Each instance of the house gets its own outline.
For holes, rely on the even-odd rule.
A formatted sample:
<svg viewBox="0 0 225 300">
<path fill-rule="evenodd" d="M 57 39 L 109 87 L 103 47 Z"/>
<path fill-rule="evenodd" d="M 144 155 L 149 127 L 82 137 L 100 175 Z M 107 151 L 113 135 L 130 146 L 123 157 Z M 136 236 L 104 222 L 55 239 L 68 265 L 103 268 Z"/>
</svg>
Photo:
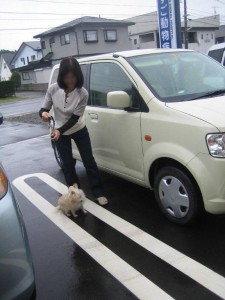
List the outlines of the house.
<svg viewBox="0 0 225 300">
<path fill-rule="evenodd" d="M 58 63 L 61 59 L 70 56 L 74 56 L 79 57 L 104 53 L 132 49 L 131 41 L 128 36 L 128 26 L 135 24 L 130 21 L 125 21 L 109 19 L 98 17 L 92 17 L 86 16 L 74 20 L 34 36 L 34 38 L 40 38 L 41 46 L 44 57 L 48 56 L 52 60 L 54 64 Z"/>
<path fill-rule="evenodd" d="M 225 42 L 225 25 L 221 25 L 219 29 L 215 32 L 215 43 L 218 44 L 216 43 L 221 43 Z"/>
<path fill-rule="evenodd" d="M 52 66 L 51 62 L 42 57 L 42 52 L 41 45 L 40 41 L 30 41 L 28 42 L 23 42 L 13 57 L 11 63 L 13 66 L 13 71 L 17 71 L 20 75 L 21 79 L 21 85 L 20 90 L 46 90 Z"/>
<path fill-rule="evenodd" d="M 23 42 L 16 53 L 15 54 L 11 62 L 11 63 L 14 67 L 14 69 L 16 69 L 29 64 L 29 62 L 31 62 L 39 60 L 42 58 L 42 52 L 41 45 L 39 41 L 30 41 L 28 42 Z"/>
<path fill-rule="evenodd" d="M 6 51 L 2 50 L 4 51 L 0 51 L 0 81 L 5 81 L 9 80 L 12 74 L 11 69 L 12 71 L 13 66 L 11 65 L 11 61 L 15 53 L 14 51 L 10 51 L 4 50 Z"/>
<path fill-rule="evenodd" d="M 46 91 L 48 84 L 52 68 L 52 62 L 48 60 L 44 60 L 42 57 L 40 60 L 36 61 L 30 62 L 26 65 L 15 69 L 13 69 L 13 71 L 17 71 L 20 75 L 21 79 L 21 85 L 20 90 L 25 90 L 42 91 Z"/>
<path fill-rule="evenodd" d="M 157 12 L 153 12 L 147 14 L 141 15 L 127 19 L 127 21 L 135 22 L 135 24 L 128 27 L 129 38 L 130 37 L 132 41 L 132 49 L 159 48 L 159 36 L 158 19 Z M 190 20 L 188 20 L 188 29 L 189 49 L 199 51 L 203 53 L 207 53 L 208 49 L 215 43 L 215 33 L 218 29 L 220 25 L 220 19 L 219 15 L 214 15 L 212 16 Z M 184 22 L 181 23 L 182 29 L 182 39 L 184 42 Z M 183 46 L 184 49 L 184 43 Z"/>
</svg>

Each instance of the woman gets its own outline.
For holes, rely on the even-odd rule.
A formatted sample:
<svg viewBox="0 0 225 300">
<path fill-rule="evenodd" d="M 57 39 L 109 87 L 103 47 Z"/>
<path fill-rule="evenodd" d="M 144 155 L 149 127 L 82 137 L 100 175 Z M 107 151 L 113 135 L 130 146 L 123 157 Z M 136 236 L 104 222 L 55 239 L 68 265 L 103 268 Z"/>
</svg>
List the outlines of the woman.
<svg viewBox="0 0 225 300">
<path fill-rule="evenodd" d="M 78 178 L 75 169 L 75 160 L 73 159 L 71 141 L 74 140 L 76 144 L 86 170 L 89 181 L 93 193 L 100 205 L 106 205 L 108 201 L 105 195 L 101 182 L 98 168 L 93 156 L 89 134 L 85 124 L 84 112 L 88 101 L 88 92 L 83 86 L 84 78 L 79 64 L 77 60 L 73 58 L 67 58 L 61 61 L 59 71 L 57 82 L 49 87 L 47 91 L 43 105 L 39 113 L 44 122 L 48 122 L 50 117 L 49 112 L 52 107 L 56 124 L 56 129 L 52 137 L 52 141 L 56 142 L 57 148 L 63 163 L 63 170 L 67 185 L 70 186 L 76 183 L 80 186 Z"/>
</svg>

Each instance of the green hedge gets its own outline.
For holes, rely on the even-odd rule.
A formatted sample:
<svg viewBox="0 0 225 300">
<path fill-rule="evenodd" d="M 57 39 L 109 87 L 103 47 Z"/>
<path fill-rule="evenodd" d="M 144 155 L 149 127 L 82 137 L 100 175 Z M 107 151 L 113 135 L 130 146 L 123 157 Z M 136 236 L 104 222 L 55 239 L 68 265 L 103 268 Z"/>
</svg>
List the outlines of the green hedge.
<svg viewBox="0 0 225 300">
<path fill-rule="evenodd" d="M 0 81 L 0 98 L 3 98 L 14 95 L 15 93 L 15 85 L 14 81 Z"/>
<path fill-rule="evenodd" d="M 11 76 L 10 81 L 13 81 L 15 83 L 15 87 L 16 89 L 20 87 L 21 85 L 21 78 L 19 74 L 19 73 L 14 71 Z"/>
</svg>

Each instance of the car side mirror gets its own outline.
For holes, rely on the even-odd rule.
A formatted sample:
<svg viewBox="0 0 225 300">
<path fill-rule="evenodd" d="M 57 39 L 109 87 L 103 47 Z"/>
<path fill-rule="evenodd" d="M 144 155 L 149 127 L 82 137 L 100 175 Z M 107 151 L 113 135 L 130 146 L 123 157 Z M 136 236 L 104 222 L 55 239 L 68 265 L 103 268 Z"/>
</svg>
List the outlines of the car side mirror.
<svg viewBox="0 0 225 300">
<path fill-rule="evenodd" d="M 0 126 L 3 122 L 3 116 L 0 112 Z"/>
<path fill-rule="evenodd" d="M 131 101 L 130 97 L 126 92 L 122 91 L 112 91 L 107 93 L 107 106 L 113 108 L 119 108 L 123 109 L 127 108 L 131 106 Z"/>
</svg>

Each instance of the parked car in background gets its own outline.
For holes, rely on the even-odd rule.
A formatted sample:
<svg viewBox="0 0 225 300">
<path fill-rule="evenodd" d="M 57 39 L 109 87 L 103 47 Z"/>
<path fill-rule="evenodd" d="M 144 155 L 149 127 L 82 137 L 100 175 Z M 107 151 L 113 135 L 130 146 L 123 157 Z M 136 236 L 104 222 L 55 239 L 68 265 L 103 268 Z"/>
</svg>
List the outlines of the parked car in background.
<svg viewBox="0 0 225 300">
<path fill-rule="evenodd" d="M 215 214 L 225 213 L 225 69 L 215 61 L 200 53 L 188 50 L 176 49 L 150 49 L 146 50 L 135 50 L 79 59 L 85 80 L 84 86 L 89 92 L 89 102 L 85 113 L 87 126 L 90 134 L 94 156 L 99 167 L 110 173 L 154 190 L 156 199 L 163 214 L 171 221 L 182 224 L 190 223 L 197 217 L 203 206 L 207 212 Z M 55 84 L 58 73 L 59 64 L 53 68 L 49 84 Z M 73 154 L 75 159 L 80 159 L 79 152 L 73 142 Z"/>
<path fill-rule="evenodd" d="M 217 44 L 210 47 L 208 51 L 208 55 L 217 61 L 224 66 L 225 66 L 225 43 L 219 43 L 221 44 Z"/>
<path fill-rule="evenodd" d="M 10 300 L 14 299 L 19 300 L 28 300 L 35 299 L 35 285 L 34 274 L 30 252 L 26 232 L 24 225 L 22 216 L 18 205 L 15 200 L 9 181 L 1 164 L 0 167 L 0 300 Z M 0 112 L 0 125 L 3 121 L 2 115 Z"/>
</svg>

